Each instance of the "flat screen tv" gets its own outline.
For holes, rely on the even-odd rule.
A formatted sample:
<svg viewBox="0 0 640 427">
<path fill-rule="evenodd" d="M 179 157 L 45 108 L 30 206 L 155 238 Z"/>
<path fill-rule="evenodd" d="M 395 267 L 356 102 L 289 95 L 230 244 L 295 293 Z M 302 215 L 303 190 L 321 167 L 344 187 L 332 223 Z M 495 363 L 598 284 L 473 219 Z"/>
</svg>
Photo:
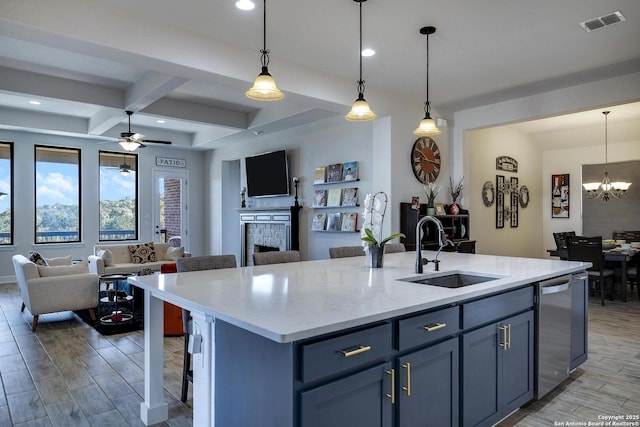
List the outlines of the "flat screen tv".
<svg viewBox="0 0 640 427">
<path fill-rule="evenodd" d="M 245 157 L 245 166 L 247 182 L 247 195 L 250 197 L 264 197 L 285 196 L 289 195 L 289 184 L 287 155 L 285 149 L 276 151 Z"/>
</svg>

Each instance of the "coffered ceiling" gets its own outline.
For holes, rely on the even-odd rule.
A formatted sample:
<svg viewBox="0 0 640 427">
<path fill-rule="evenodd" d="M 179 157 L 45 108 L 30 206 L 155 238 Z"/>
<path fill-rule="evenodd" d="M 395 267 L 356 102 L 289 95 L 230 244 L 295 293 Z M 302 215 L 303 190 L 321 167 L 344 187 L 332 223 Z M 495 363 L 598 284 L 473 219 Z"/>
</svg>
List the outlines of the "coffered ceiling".
<svg viewBox="0 0 640 427">
<path fill-rule="evenodd" d="M 125 110 L 133 110 L 132 129 L 152 139 L 172 139 L 174 146 L 207 149 L 345 113 L 356 96 L 358 72 L 358 3 L 350 0 L 270 0 L 267 5 L 267 45 L 271 52 L 270 70 L 286 97 L 283 101 L 268 103 L 249 100 L 243 95 L 259 72 L 259 52 L 262 42 L 262 3 L 248 13 L 234 8 L 234 0 L 100 0 L 3 0 L 0 6 L 0 129 L 19 129 L 112 140 L 127 128 Z M 640 71 L 640 3 L 636 0 L 581 0 L 518 2 L 503 0 L 467 1 L 408 0 L 398 1 L 368 0 L 363 4 L 364 46 L 375 49 L 375 56 L 363 58 L 367 100 L 383 116 L 390 100 L 416 108 L 417 122 L 425 96 L 426 39 L 417 32 L 421 26 L 434 25 L 438 30 L 430 39 L 430 98 L 437 115 L 447 118 L 459 110 Z M 619 10 L 627 20 L 590 32 L 584 31 L 578 23 Z M 632 117 L 640 117 L 636 106 Z M 539 125 L 524 131 L 535 132 Z M 41 105 L 28 104 L 36 99 Z"/>
</svg>

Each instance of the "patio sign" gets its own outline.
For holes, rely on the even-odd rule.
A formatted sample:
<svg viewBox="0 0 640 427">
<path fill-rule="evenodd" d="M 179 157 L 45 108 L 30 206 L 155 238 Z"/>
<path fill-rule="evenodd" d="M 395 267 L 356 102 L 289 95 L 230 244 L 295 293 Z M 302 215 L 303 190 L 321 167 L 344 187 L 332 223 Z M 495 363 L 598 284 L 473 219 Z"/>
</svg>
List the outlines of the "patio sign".
<svg viewBox="0 0 640 427">
<path fill-rule="evenodd" d="M 156 157 L 156 165 L 159 166 L 171 167 L 180 168 L 185 168 L 186 166 L 186 159 L 170 158 L 160 157 Z"/>
</svg>

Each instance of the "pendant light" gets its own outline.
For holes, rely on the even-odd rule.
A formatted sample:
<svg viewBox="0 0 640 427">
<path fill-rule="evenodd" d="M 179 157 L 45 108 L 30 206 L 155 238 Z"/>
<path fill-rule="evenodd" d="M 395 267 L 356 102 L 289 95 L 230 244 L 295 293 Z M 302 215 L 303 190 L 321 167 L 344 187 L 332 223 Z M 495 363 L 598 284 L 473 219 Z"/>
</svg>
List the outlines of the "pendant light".
<svg viewBox="0 0 640 427">
<path fill-rule="evenodd" d="M 344 118 L 349 121 L 369 121 L 375 119 L 377 116 L 371 109 L 364 97 L 365 83 L 362 77 L 362 3 L 367 0 L 352 0 L 360 4 L 360 25 L 359 29 L 360 33 L 359 61 L 360 72 L 359 79 L 357 83 L 358 97 L 354 103 L 353 103 L 351 111 Z"/>
<path fill-rule="evenodd" d="M 260 50 L 261 54 L 261 58 L 262 70 L 255 80 L 254 85 L 244 94 L 250 99 L 262 101 L 275 101 L 283 99 L 285 95 L 277 88 L 275 80 L 268 72 L 269 56 L 269 51 L 266 46 L 266 0 L 264 0 L 263 5 L 263 49 Z"/>
<path fill-rule="evenodd" d="M 426 26 L 419 29 L 420 34 L 427 36 L 427 50 L 426 73 L 426 100 L 424 109 L 425 113 L 425 117 L 421 121 L 418 127 L 413 132 L 414 135 L 421 136 L 432 136 L 440 134 L 441 132 L 438 128 L 435 122 L 430 115 L 429 86 L 429 35 L 434 34 L 436 30 L 436 28 L 432 26 Z"/>
<path fill-rule="evenodd" d="M 626 198 L 626 192 L 632 183 L 624 182 L 614 182 L 612 183 L 608 175 L 608 116 L 611 111 L 604 111 L 605 119 L 605 168 L 602 182 L 594 182 L 582 184 L 586 192 L 586 199 L 594 199 L 598 198 L 607 201 L 612 198 Z"/>
</svg>

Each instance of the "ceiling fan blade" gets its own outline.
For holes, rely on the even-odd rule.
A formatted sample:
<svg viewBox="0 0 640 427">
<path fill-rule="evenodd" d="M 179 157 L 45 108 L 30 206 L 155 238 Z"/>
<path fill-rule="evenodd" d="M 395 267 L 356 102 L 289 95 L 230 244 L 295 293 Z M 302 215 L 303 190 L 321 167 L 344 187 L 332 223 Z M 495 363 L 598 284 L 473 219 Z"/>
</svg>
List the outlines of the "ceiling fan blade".
<svg viewBox="0 0 640 427">
<path fill-rule="evenodd" d="M 173 143 L 170 141 L 154 140 L 146 139 L 141 140 L 146 143 L 150 143 L 161 144 L 170 145 Z"/>
<path fill-rule="evenodd" d="M 135 133 L 130 136 L 130 137 L 132 140 L 141 141 L 144 137 L 145 136 L 139 133 Z"/>
</svg>

